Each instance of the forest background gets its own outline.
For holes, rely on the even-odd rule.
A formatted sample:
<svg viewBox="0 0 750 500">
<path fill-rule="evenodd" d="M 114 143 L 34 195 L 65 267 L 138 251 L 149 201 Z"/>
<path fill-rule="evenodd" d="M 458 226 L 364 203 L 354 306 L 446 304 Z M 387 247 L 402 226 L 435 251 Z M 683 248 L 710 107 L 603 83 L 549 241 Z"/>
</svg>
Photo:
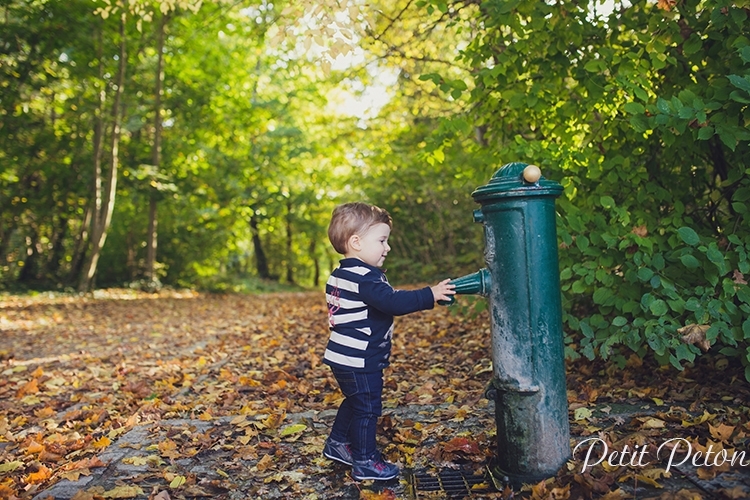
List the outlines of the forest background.
<svg viewBox="0 0 750 500">
<path fill-rule="evenodd" d="M 742 363 L 750 381 L 750 227 L 746 220 L 750 198 L 750 59 L 749 0 L 675 0 L 606 2 L 493 0 L 286 1 L 182 0 L 4 0 L 0 12 L 0 287 L 11 292 L 34 290 L 89 291 L 97 287 L 186 287 L 220 291 L 258 291 L 303 287 L 317 289 L 337 260 L 325 237 L 331 208 L 344 201 L 365 200 L 387 208 L 395 220 L 387 269 L 394 284 L 428 282 L 473 271 L 482 266 L 482 230 L 472 222 L 472 190 L 486 183 L 502 164 L 516 161 L 538 164 L 546 178 L 560 182 L 565 190 L 556 205 L 567 356 L 608 357 L 623 365 L 633 351 L 679 368 L 707 350 L 725 363 Z"/>
</svg>

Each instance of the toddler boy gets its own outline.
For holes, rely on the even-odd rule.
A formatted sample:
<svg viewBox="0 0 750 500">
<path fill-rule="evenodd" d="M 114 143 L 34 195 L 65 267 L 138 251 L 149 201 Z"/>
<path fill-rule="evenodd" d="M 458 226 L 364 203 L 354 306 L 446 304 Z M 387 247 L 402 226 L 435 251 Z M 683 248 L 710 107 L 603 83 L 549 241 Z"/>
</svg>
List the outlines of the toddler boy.
<svg viewBox="0 0 750 500">
<path fill-rule="evenodd" d="M 447 300 L 455 293 L 447 278 L 434 286 L 412 291 L 397 290 L 391 287 L 381 267 L 390 249 L 388 241 L 393 221 L 386 210 L 364 203 L 347 203 L 334 208 L 328 231 L 329 238 L 335 250 L 344 256 L 339 265 L 332 273 L 326 286 L 330 335 L 323 361 L 330 366 L 345 398 L 339 408 L 323 453 L 328 458 L 352 466 L 352 477 L 356 480 L 389 480 L 399 475 L 399 467 L 384 461 L 376 447 L 376 425 L 382 409 L 383 369 L 389 365 L 394 316 L 433 308 L 437 300 Z"/>
</svg>

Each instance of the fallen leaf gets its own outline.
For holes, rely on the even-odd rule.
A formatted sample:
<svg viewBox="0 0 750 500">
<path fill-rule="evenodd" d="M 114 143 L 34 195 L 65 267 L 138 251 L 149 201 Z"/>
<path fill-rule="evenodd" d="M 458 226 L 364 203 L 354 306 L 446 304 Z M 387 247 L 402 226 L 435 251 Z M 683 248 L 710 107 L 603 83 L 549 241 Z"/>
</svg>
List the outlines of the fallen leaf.
<svg viewBox="0 0 750 500">
<path fill-rule="evenodd" d="M 123 458 L 122 461 L 124 463 L 136 466 L 140 466 L 149 465 L 156 466 L 163 465 L 165 462 L 157 455 L 150 455 L 146 456 L 134 456 Z"/>
<path fill-rule="evenodd" d="M 52 416 L 56 413 L 54 409 L 48 406 L 42 409 L 34 411 L 34 415 L 38 418 L 43 419 L 48 418 Z"/>
<path fill-rule="evenodd" d="M 663 485 L 659 483 L 654 479 L 648 476 L 641 474 L 636 474 L 635 477 L 637 481 L 642 482 L 648 484 L 653 487 L 661 489 Z"/>
<path fill-rule="evenodd" d="M 305 424 L 299 423 L 297 424 L 289 425 L 282 428 L 279 434 L 283 437 L 298 433 L 303 431 L 308 428 Z"/>
<path fill-rule="evenodd" d="M 29 394 L 34 394 L 39 392 L 38 383 L 37 379 L 32 379 L 22 386 L 16 393 L 16 397 L 20 399 Z"/>
<path fill-rule="evenodd" d="M 76 470 L 66 471 L 59 474 L 58 477 L 61 479 L 65 479 L 74 482 L 78 481 L 81 475 L 87 476 L 92 473 L 87 469 L 78 469 Z"/>
<path fill-rule="evenodd" d="M 52 470 L 43 465 L 41 465 L 37 471 L 29 474 L 26 479 L 26 482 L 30 484 L 40 483 L 48 479 L 52 475 Z"/>
<path fill-rule="evenodd" d="M 696 474 L 700 480 L 711 480 L 717 476 L 718 472 L 715 467 L 701 467 L 697 469 Z"/>
<path fill-rule="evenodd" d="M 2 484 L 0 484 L 0 498 L 7 499 L 13 499 L 17 498 L 16 491 L 9 487 L 9 486 Z"/>
<path fill-rule="evenodd" d="M 12 462 L 8 462 L 1 464 L 0 465 L 0 473 L 10 472 L 24 466 L 24 463 L 21 461 L 10 461 Z"/>
<path fill-rule="evenodd" d="M 645 429 L 657 429 L 664 428 L 666 424 L 663 420 L 655 418 L 646 418 L 641 427 Z"/>
<path fill-rule="evenodd" d="M 177 450 L 177 444 L 171 439 L 167 438 L 167 439 L 160 441 L 158 445 L 158 449 L 161 455 L 167 458 L 179 458 L 180 454 Z"/>
<path fill-rule="evenodd" d="M 94 500 L 96 496 L 97 495 L 93 492 L 85 490 L 79 489 L 71 499 L 72 500 Z"/>
<path fill-rule="evenodd" d="M 274 462 L 272 457 L 268 454 L 265 454 L 257 464 L 256 466 L 258 470 L 258 471 L 262 472 L 268 469 L 273 466 Z"/>
<path fill-rule="evenodd" d="M 476 442 L 463 437 L 457 437 L 452 439 L 443 445 L 443 450 L 447 452 L 458 452 L 456 451 L 464 452 L 470 454 L 477 454 L 481 453 L 478 445 Z"/>
<path fill-rule="evenodd" d="M 92 443 L 92 445 L 96 448 L 105 448 L 107 447 L 111 444 L 111 440 L 106 436 L 102 436 L 102 437 Z"/>
<path fill-rule="evenodd" d="M 733 272 L 733 281 L 738 284 L 748 285 L 746 284 L 748 284 L 743 274 L 737 269 L 736 268 Z"/>
<path fill-rule="evenodd" d="M 703 423 L 716 417 L 716 414 L 711 414 L 706 410 L 704 410 L 703 414 L 695 419 L 691 420 L 682 420 L 682 427 L 689 427 L 699 425 Z"/>
<path fill-rule="evenodd" d="M 33 439 L 25 451 L 29 454 L 38 454 L 45 450 L 44 446 L 39 443 L 35 442 Z"/>
<path fill-rule="evenodd" d="M 185 484 L 186 480 L 186 476 L 179 475 L 174 477 L 168 486 L 172 489 L 176 489 L 180 487 Z"/>
<path fill-rule="evenodd" d="M 654 498 L 654 500 L 704 500 L 704 496 L 699 493 L 686 489 L 682 489 L 678 491 L 667 491 L 663 492 L 660 496 Z"/>
<path fill-rule="evenodd" d="M 144 495 L 143 490 L 138 486 L 118 486 L 113 489 L 106 491 L 101 495 L 104 498 L 111 498 L 115 499 L 126 498 L 134 498 L 140 495 Z"/>
<path fill-rule="evenodd" d="M 676 330 L 681 334 L 681 341 L 686 344 L 697 345 L 703 352 L 707 352 L 710 349 L 711 345 L 706 336 L 706 332 L 710 329 L 710 325 L 702 325 L 690 324 Z"/>
<path fill-rule="evenodd" d="M 579 407 L 574 412 L 574 419 L 577 421 L 585 420 L 590 418 L 593 416 L 593 412 L 591 409 L 584 407 Z"/>
<path fill-rule="evenodd" d="M 360 491 L 360 500 L 396 500 L 395 492 L 387 488 L 380 492 L 365 490 L 364 489 Z"/>
<path fill-rule="evenodd" d="M 715 427 L 708 423 L 709 431 L 712 437 L 719 440 L 721 442 L 729 442 L 729 439 L 735 430 L 735 426 L 729 426 L 722 423 Z"/>
<path fill-rule="evenodd" d="M 720 489 L 719 491 L 723 497 L 728 498 L 734 500 L 738 499 L 747 498 L 750 496 L 750 492 L 742 486 L 738 485 L 730 489 L 728 488 Z"/>
</svg>

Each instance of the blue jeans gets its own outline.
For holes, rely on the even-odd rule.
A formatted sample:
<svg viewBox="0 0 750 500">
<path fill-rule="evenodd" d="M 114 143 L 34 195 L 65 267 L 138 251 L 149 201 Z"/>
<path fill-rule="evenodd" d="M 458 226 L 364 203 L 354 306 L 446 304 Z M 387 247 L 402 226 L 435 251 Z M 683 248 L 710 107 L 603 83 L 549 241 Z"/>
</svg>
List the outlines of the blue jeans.
<svg viewBox="0 0 750 500">
<path fill-rule="evenodd" d="M 339 408 L 331 430 L 330 439 L 340 442 L 349 442 L 354 461 L 362 461 L 370 459 L 376 453 L 376 429 L 378 417 L 382 415 L 382 402 L 383 374 L 382 370 L 370 373 L 351 372 L 332 369 L 334 375 L 345 398 Z"/>
</svg>

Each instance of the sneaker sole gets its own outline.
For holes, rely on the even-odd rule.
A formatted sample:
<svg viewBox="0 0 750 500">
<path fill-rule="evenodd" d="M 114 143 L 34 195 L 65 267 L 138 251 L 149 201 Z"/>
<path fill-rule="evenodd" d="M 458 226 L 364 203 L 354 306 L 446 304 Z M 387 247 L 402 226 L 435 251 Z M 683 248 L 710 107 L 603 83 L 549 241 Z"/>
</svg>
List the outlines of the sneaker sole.
<svg viewBox="0 0 750 500">
<path fill-rule="evenodd" d="M 380 480 L 385 481 L 390 480 L 395 478 L 399 475 L 398 473 L 391 476 L 384 477 L 382 476 L 360 476 L 352 474 L 353 479 L 358 480 L 356 481 L 367 480 Z"/>
<path fill-rule="evenodd" d="M 324 452 L 323 455 L 327 458 L 331 460 L 336 461 L 345 465 L 352 466 L 353 464 L 352 462 L 348 462 L 338 457 L 336 457 Z"/>
</svg>

